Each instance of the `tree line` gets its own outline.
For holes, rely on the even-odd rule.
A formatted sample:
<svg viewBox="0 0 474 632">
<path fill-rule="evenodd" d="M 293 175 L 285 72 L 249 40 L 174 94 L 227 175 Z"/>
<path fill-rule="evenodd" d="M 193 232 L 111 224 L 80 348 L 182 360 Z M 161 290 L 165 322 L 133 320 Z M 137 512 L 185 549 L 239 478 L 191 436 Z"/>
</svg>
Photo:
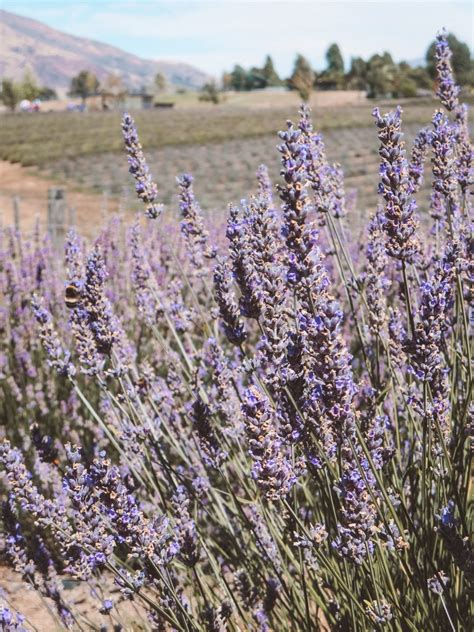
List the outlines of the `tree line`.
<svg viewBox="0 0 474 632">
<path fill-rule="evenodd" d="M 37 99 L 44 101 L 57 98 L 55 90 L 49 87 L 41 86 L 40 87 L 30 69 L 28 69 L 24 72 L 23 77 L 20 81 L 15 81 L 7 78 L 3 78 L 0 89 L 0 100 L 9 110 L 14 111 L 19 103 L 23 100 L 33 101 Z"/>
<path fill-rule="evenodd" d="M 417 96 L 422 90 L 431 91 L 435 77 L 435 40 L 428 47 L 425 57 L 425 65 L 414 67 L 406 62 L 395 62 L 390 53 L 375 54 L 366 60 L 360 57 L 352 58 L 347 71 L 341 51 L 337 43 L 330 44 L 325 56 L 326 68 L 318 73 L 301 53 L 296 56 L 292 73 L 288 78 L 280 78 L 270 55 L 266 56 L 263 66 L 247 68 L 236 64 L 231 72 L 223 72 L 221 86 L 222 90 L 249 91 L 274 87 L 296 90 L 304 101 L 308 100 L 313 90 L 356 90 L 365 91 L 369 98 L 391 97 L 396 98 Z M 127 89 L 119 75 L 110 74 L 101 85 L 96 75 L 88 70 L 83 70 L 70 80 L 69 96 L 81 98 L 84 105 L 90 96 L 102 94 L 104 110 L 109 101 L 121 101 L 127 93 Z M 46 100 L 58 97 L 52 88 L 39 86 L 30 70 L 26 70 L 22 80 L 18 82 L 4 78 L 0 90 L 0 101 L 13 112 L 21 100 L 26 99 L 30 101 L 37 99 Z M 467 44 L 458 40 L 455 35 L 449 33 L 447 37 L 452 53 L 452 65 L 457 82 L 463 86 L 474 87 L 474 62 Z M 219 103 L 221 90 L 215 80 L 202 87 L 200 100 Z M 155 75 L 153 91 L 159 93 L 166 90 L 167 82 L 162 73 Z"/>
<path fill-rule="evenodd" d="M 414 67 L 406 62 L 395 62 L 390 53 L 375 54 L 366 60 L 360 57 L 352 58 L 347 71 L 341 51 L 337 43 L 331 44 L 326 53 L 326 68 L 318 73 L 311 65 L 307 58 L 300 54 L 296 56 L 292 73 L 288 78 L 280 78 L 274 66 L 271 56 L 267 55 L 263 68 L 253 67 L 246 69 L 239 64 L 235 65 L 232 71 L 223 73 L 222 82 L 224 90 L 247 91 L 272 87 L 285 87 L 298 91 L 303 100 L 308 100 L 312 90 L 365 90 L 370 98 L 383 97 L 392 97 L 396 98 L 417 96 L 421 90 L 431 90 L 435 76 L 435 40 L 427 49 L 424 66 Z M 453 54 L 452 63 L 457 80 L 461 85 L 474 86 L 474 64 L 468 45 L 458 40 L 452 33 L 447 38 Z"/>
</svg>

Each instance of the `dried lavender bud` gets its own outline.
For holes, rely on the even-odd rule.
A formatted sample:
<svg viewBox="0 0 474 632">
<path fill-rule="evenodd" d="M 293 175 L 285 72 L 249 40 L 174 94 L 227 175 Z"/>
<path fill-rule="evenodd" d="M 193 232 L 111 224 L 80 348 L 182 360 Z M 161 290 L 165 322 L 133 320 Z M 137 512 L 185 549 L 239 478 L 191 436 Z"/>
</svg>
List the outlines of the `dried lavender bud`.
<svg viewBox="0 0 474 632">
<path fill-rule="evenodd" d="M 392 257 L 407 262 L 413 262 L 420 249 L 420 245 L 416 234 L 418 223 L 416 216 L 416 202 L 412 195 L 413 191 L 409 175 L 401 129 L 401 115 L 402 111 L 400 107 L 382 117 L 378 108 L 373 109 L 373 115 L 379 130 L 378 135 L 381 142 L 379 153 L 381 158 L 380 171 L 381 178 L 378 190 L 385 202 L 383 227 L 386 237 L 387 254 Z"/>
<path fill-rule="evenodd" d="M 156 203 L 158 192 L 156 184 L 152 180 L 138 136 L 134 120 L 128 113 L 124 113 L 122 120 L 122 128 L 124 141 L 128 156 L 129 171 L 133 176 L 136 182 L 135 187 L 138 197 L 143 201 L 146 206 L 146 215 L 150 218 L 155 219 L 162 213 L 162 205 Z"/>
<path fill-rule="evenodd" d="M 451 63 L 452 54 L 447 39 L 446 32 L 442 32 L 437 35 L 436 48 L 436 69 L 438 85 L 437 95 L 441 100 L 442 104 L 446 107 L 448 111 L 453 111 L 458 105 L 458 97 L 460 90 L 454 79 Z"/>
<path fill-rule="evenodd" d="M 252 474 L 266 498 L 270 500 L 278 500 L 285 497 L 290 491 L 296 480 L 291 463 L 284 453 L 281 441 L 278 436 L 276 425 L 276 418 L 269 401 L 254 385 L 247 389 L 242 406 L 242 410 L 245 417 L 247 435 L 249 439 L 249 450 L 253 460 Z"/>
</svg>

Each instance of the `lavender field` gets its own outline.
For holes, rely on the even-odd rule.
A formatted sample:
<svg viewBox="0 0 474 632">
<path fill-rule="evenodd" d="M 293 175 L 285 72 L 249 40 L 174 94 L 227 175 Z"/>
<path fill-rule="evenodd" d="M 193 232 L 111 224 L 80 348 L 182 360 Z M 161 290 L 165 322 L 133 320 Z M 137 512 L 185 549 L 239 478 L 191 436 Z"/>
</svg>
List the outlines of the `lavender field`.
<svg viewBox="0 0 474 632">
<path fill-rule="evenodd" d="M 473 151 L 466 112 L 452 74 L 447 39 L 437 36 L 437 108 L 421 127 L 405 123 L 403 109 L 373 110 L 372 127 L 361 127 L 357 136 L 335 128 L 321 135 L 304 105 L 272 140 L 222 140 L 206 166 L 193 149 L 168 162 L 156 147 L 146 157 L 139 142 L 140 126 L 127 113 L 122 118 L 123 167 L 103 163 L 111 188 L 133 184 L 141 210 L 134 222 L 113 216 L 92 241 L 71 229 L 60 253 L 39 228 L 30 236 L 8 228 L 0 234 L 0 488 L 1 492 L 0 573 L 8 566 L 25 584 L 24 598 L 17 600 L 4 584 L 0 596 L 0 630 L 46 630 L 25 615 L 30 591 L 38 592 L 57 630 L 248 631 L 462 631 L 471 629 L 474 553 L 471 540 L 473 427 L 471 338 L 472 280 L 471 192 Z M 87 158 L 54 157 L 56 168 L 86 173 Z M 176 176 L 177 209 L 171 190 L 160 184 Z M 190 163 L 173 175 L 170 168 L 185 156 Z M 208 188 L 205 173 L 212 173 L 222 187 Z M 239 172 L 233 189 L 227 182 L 228 172 Z M 121 137 L 118 123 L 110 147 Z"/>
</svg>

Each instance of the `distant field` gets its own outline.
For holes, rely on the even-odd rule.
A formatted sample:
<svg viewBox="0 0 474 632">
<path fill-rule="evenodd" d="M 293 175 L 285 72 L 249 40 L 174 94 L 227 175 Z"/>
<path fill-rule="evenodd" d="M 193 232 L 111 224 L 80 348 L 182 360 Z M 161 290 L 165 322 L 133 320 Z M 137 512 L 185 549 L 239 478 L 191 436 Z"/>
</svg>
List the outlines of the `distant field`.
<svg viewBox="0 0 474 632">
<path fill-rule="evenodd" d="M 44 166 L 58 159 L 73 159 L 102 153 L 123 151 L 120 129 L 120 114 L 116 112 L 99 112 L 79 113 L 53 112 L 51 113 L 3 115 L 0 121 L 0 159 L 18 162 L 26 166 L 35 165 Z M 166 110 L 137 111 L 133 113 L 138 126 L 141 140 L 145 150 L 172 146 L 191 145 L 202 145 L 230 140 L 250 138 L 274 134 L 283 127 L 286 119 L 297 117 L 297 103 L 292 106 L 267 107 L 224 105 Z M 313 118 L 316 125 L 321 130 L 371 126 L 371 103 L 365 102 L 360 105 L 315 108 Z M 405 123 L 429 123 L 434 107 L 431 103 L 407 103 L 404 119 Z"/>
<path fill-rule="evenodd" d="M 279 181 L 280 155 L 277 149 L 278 139 L 276 134 L 258 137 L 224 141 L 203 145 L 172 146 L 147 150 L 147 159 L 153 176 L 158 184 L 161 201 L 177 209 L 175 177 L 184 172 L 191 172 L 195 179 L 195 191 L 202 206 L 207 212 L 225 211 L 225 205 L 230 202 L 237 203 L 256 189 L 255 172 L 260 163 L 266 163 L 274 182 Z M 376 185 L 379 164 L 377 135 L 375 126 L 324 130 L 324 137 L 329 161 L 341 163 L 345 173 L 346 191 L 357 191 L 357 207 L 359 217 L 369 210 L 374 210 L 377 203 Z M 124 151 L 93 156 L 65 158 L 47 163 L 43 172 L 55 179 L 78 184 L 86 190 L 105 191 L 115 197 L 127 195 L 126 207 L 136 207 L 136 201 Z M 405 126 L 406 136 L 409 145 L 421 125 L 412 123 Z"/>
</svg>

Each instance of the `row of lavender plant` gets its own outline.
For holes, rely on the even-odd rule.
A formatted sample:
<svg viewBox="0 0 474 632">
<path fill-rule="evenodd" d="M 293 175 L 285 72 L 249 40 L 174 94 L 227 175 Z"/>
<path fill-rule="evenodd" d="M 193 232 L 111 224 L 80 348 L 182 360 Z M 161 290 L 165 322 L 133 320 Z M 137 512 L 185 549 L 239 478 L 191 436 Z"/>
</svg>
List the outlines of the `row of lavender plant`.
<svg viewBox="0 0 474 632">
<path fill-rule="evenodd" d="M 2 235 L 0 281 L 2 289 L 0 377 L 3 442 L 0 446 L 2 505 L 2 557 L 53 606 L 62 627 L 80 629 L 125 625 L 123 602 L 133 601 L 145 630 L 398 630 L 468 630 L 474 568 L 474 552 L 468 538 L 471 525 L 472 383 L 468 311 L 472 299 L 469 225 L 472 154 L 465 106 L 459 103 L 446 38 L 440 34 L 437 46 L 438 92 L 443 107 L 417 137 L 409 157 L 403 142 L 401 109 L 373 116 L 380 141 L 379 203 L 360 246 L 351 236 L 352 216 L 347 216 L 342 170 L 327 161 L 322 137 L 313 129 L 308 108 L 280 134 L 281 183 L 274 187 L 264 166 L 257 171 L 256 195 L 229 209 L 226 227 L 206 227 L 189 174 L 178 179 L 181 220 L 179 232 L 161 204 L 130 115 L 123 116 L 123 130 L 130 170 L 149 219 L 129 226 L 113 218 L 90 249 L 73 230 L 66 239 L 64 268 L 38 230 L 30 241 L 11 230 Z M 104 625 L 91 621 L 70 604 L 62 582 L 64 574 L 88 583 Z M 424 177 L 432 179 L 431 206 L 420 229 L 416 194 Z M 0 610 L 2 630 L 32 629 L 6 607 Z"/>
</svg>

